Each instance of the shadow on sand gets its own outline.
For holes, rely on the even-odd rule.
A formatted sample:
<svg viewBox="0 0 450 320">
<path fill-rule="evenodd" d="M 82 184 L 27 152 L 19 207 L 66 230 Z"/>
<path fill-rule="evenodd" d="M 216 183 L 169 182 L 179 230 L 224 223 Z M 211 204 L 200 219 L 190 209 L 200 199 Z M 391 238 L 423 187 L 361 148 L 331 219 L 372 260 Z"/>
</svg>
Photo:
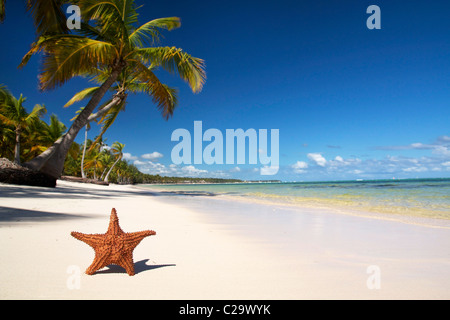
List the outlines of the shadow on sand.
<svg viewBox="0 0 450 320">
<path fill-rule="evenodd" d="M 136 274 L 138 274 L 142 272 L 159 268 L 166 267 L 176 266 L 176 264 L 167 264 L 153 265 L 149 265 L 145 264 L 149 261 L 149 259 L 145 259 L 134 263 L 135 273 Z M 99 274 L 118 273 L 122 273 L 126 274 L 126 273 L 125 269 L 117 265 L 112 264 L 105 267 L 108 269 L 103 269 L 96 272 L 95 273 L 94 275 Z"/>
<path fill-rule="evenodd" d="M 5 222 L 42 222 L 67 219 L 87 218 L 87 215 L 82 215 L 68 214 L 49 212 L 45 211 L 31 210 L 12 208 L 8 207 L 0 206 L 0 223 Z"/>
<path fill-rule="evenodd" d="M 39 198 L 74 199 L 104 199 L 114 197 L 141 196 L 182 196 L 180 197 L 188 196 L 192 197 L 197 196 L 215 196 L 215 193 L 202 191 L 160 191 L 146 190 L 142 188 L 136 188 L 132 190 L 116 190 L 105 187 L 105 189 L 98 188 L 91 191 L 80 184 L 80 187 L 74 186 L 58 186 L 52 189 L 40 187 L 20 186 L 4 184 L 0 184 L 0 198 Z"/>
</svg>

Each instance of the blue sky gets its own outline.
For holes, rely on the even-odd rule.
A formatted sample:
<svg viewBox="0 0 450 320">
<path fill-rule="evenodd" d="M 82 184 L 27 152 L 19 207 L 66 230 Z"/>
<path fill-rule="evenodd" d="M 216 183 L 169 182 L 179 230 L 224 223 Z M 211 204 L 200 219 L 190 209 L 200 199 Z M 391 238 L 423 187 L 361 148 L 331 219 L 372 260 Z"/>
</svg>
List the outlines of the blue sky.
<svg viewBox="0 0 450 320">
<path fill-rule="evenodd" d="M 161 45 L 176 46 L 206 61 L 207 81 L 201 93 L 193 94 L 184 82 L 161 71 L 161 79 L 168 84 L 179 88 L 179 106 L 171 120 L 165 121 L 147 96 L 129 95 L 126 109 L 106 135 L 108 144 L 118 141 L 124 143 L 127 158 L 144 172 L 163 175 L 200 176 L 251 179 L 277 179 L 293 181 L 435 177 L 450 177 L 450 18 L 450 1 L 353 0 L 345 1 L 252 1 L 187 1 L 176 0 L 168 2 L 137 2 L 145 5 L 140 9 L 140 23 L 161 17 L 178 16 L 182 21 L 182 28 L 165 33 Z M 170 155 L 176 143 L 171 141 L 172 131 L 183 127 L 193 133 L 194 121 L 202 121 L 203 129 L 216 128 L 225 133 L 225 129 L 279 129 L 280 167 L 276 176 L 261 176 L 258 169 L 263 165 L 235 164 L 213 165 L 173 164 Z M 80 104 L 67 109 L 62 107 L 74 93 L 90 85 L 85 79 L 75 79 L 57 89 L 42 94 L 37 88 L 39 58 L 34 56 L 23 70 L 16 67 L 34 39 L 34 30 L 30 16 L 26 13 L 21 1 L 7 1 L 6 21 L 0 27 L 0 39 L 3 44 L 0 54 L 0 81 L 16 95 L 23 93 L 28 99 L 25 106 L 31 109 L 35 103 L 45 103 L 50 114 L 55 112 L 67 126 Z M 369 30 L 366 25 L 368 5 L 377 4 L 381 10 L 381 30 Z M 90 138 L 95 138 L 95 127 L 90 133 Z"/>
</svg>

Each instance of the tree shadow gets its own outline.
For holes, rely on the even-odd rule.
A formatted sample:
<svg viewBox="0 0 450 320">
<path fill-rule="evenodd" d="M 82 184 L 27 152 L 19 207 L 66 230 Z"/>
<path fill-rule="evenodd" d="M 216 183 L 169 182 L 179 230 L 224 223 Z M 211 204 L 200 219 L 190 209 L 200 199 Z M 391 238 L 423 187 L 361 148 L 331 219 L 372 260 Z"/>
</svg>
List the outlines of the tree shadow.
<svg viewBox="0 0 450 320">
<path fill-rule="evenodd" d="M 142 272 L 159 268 L 164 267 L 176 266 L 176 264 L 165 264 L 153 265 L 149 265 L 145 264 L 149 261 L 149 259 L 145 259 L 134 263 L 135 274 L 138 274 Z M 117 265 L 113 264 L 106 266 L 107 269 L 103 269 L 95 272 L 95 274 L 99 274 L 118 273 L 126 273 L 125 269 Z"/>
<path fill-rule="evenodd" d="M 13 208 L 8 207 L 0 206 L 0 223 L 3 222 L 41 222 L 57 220 L 69 219 L 84 218 L 88 218 L 88 215 L 82 215 L 68 214 L 58 213 L 43 211 L 23 209 Z"/>
<path fill-rule="evenodd" d="M 144 187 L 138 187 L 131 190 L 116 190 L 107 188 L 89 189 L 89 185 L 80 183 L 80 186 L 73 185 L 69 186 L 62 185 L 55 188 L 33 187 L 16 185 L 0 184 L 0 198 L 28 198 L 40 198 L 71 199 L 104 199 L 114 197 L 141 196 L 155 196 L 176 196 L 185 197 L 208 196 L 210 197 L 218 195 L 212 192 L 202 191 L 163 191 L 145 190 Z"/>
</svg>

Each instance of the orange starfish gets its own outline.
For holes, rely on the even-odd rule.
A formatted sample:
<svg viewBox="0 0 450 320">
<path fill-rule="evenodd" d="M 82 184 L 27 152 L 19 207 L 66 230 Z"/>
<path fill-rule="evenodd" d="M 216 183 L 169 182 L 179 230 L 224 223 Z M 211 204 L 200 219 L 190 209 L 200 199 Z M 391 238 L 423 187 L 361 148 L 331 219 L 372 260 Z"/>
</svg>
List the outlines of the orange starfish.
<svg viewBox="0 0 450 320">
<path fill-rule="evenodd" d="M 84 242 L 90 246 L 95 250 L 95 258 L 92 264 L 86 269 L 86 274 L 91 275 L 95 273 L 98 270 L 110 264 L 115 264 L 123 267 L 131 277 L 135 274 L 134 270 L 133 253 L 134 248 L 139 244 L 142 239 L 148 236 L 155 235 L 155 231 L 150 230 L 131 233 L 126 233 L 119 227 L 119 220 L 115 209 L 113 208 L 111 212 L 109 227 L 105 234 L 85 234 L 77 232 L 71 232 L 72 237 Z"/>
</svg>

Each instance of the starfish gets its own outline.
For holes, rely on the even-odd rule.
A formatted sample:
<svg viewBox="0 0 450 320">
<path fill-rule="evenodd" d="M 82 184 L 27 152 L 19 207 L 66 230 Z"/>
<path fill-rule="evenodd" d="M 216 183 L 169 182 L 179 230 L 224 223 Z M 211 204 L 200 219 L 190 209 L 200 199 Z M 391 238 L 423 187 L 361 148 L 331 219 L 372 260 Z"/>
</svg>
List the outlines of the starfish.
<svg viewBox="0 0 450 320">
<path fill-rule="evenodd" d="M 134 248 L 147 236 L 155 235 L 156 231 L 150 230 L 130 233 L 126 233 L 119 227 L 119 220 L 115 208 L 113 208 L 111 212 L 109 226 L 107 232 L 104 234 L 85 234 L 78 232 L 71 232 L 72 237 L 84 242 L 93 248 L 95 252 L 95 257 L 93 262 L 86 270 L 86 274 L 91 275 L 100 269 L 108 265 L 113 264 L 119 265 L 125 269 L 128 275 L 132 276 L 136 273 L 134 271 L 133 252 Z"/>
</svg>

